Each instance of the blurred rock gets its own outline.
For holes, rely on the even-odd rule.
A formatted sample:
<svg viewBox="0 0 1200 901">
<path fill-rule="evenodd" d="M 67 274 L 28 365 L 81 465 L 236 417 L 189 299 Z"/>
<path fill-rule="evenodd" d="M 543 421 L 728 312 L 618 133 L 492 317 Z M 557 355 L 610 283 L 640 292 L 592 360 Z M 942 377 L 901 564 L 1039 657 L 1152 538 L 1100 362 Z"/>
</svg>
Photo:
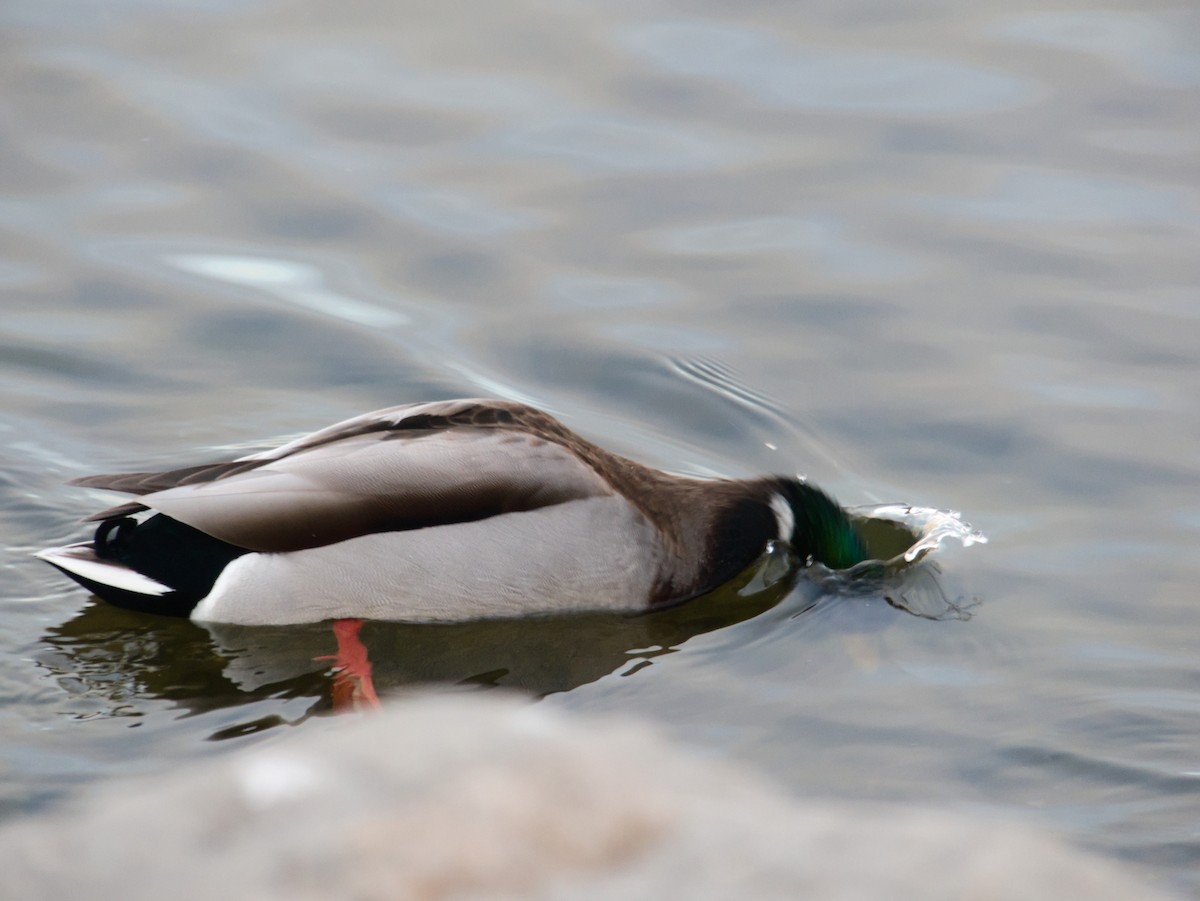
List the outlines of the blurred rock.
<svg viewBox="0 0 1200 901">
<path fill-rule="evenodd" d="M 833 899 L 1150 899 L 1164 897 L 1109 861 L 1092 858 L 1025 828 L 932 811 L 796 803 L 725 764 L 696 759 L 636 724 L 569 717 L 507 696 L 473 694 L 418 697 L 356 722 L 342 718 L 170 775 L 101 786 L 72 808 L 0 829 L 0 868 L 5 897 L 25 899 L 288 899 L 590 898 Z"/>
</svg>

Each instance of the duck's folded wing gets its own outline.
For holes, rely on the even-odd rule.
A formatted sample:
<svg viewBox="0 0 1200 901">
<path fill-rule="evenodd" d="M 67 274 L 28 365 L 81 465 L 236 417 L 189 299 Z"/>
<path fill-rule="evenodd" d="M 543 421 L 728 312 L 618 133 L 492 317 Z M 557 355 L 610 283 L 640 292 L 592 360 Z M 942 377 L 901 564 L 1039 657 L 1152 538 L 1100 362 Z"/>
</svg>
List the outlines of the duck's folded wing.
<svg viewBox="0 0 1200 901">
<path fill-rule="evenodd" d="M 144 495 L 177 487 L 219 480 L 261 467 L 264 463 L 365 435 L 393 438 L 485 424 L 497 425 L 503 416 L 536 433 L 538 428 L 562 431 L 556 422 L 538 410 L 515 402 L 480 399 L 463 399 L 402 405 L 378 410 L 347 419 L 274 448 L 229 460 L 165 471 L 101 474 L 72 479 L 67 484 Z M 130 502 L 87 517 L 84 521 L 97 521 L 128 512 L 136 512 L 147 509 L 146 505 Z"/>
<path fill-rule="evenodd" d="M 477 520 L 504 513 L 534 509 L 575 499 L 610 494 L 612 489 L 583 461 L 562 445 L 527 433 L 470 427 L 411 433 L 369 432 L 295 451 L 279 460 L 258 459 L 232 464 L 217 477 L 195 480 L 202 467 L 176 472 L 189 474 L 170 487 L 142 494 L 140 504 L 166 514 L 223 541 L 259 552 L 281 552 L 325 545 L 366 534 Z M 123 490 L 156 484 L 151 474 L 141 474 L 142 480 L 122 488 L 96 479 L 89 484 Z"/>
</svg>

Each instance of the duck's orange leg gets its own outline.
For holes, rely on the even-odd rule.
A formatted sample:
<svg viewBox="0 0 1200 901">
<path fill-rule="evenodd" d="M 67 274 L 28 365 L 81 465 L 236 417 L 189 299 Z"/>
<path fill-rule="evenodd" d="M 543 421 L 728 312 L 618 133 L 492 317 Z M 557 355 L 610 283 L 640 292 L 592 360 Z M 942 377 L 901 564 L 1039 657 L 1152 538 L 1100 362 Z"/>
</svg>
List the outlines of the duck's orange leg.
<svg viewBox="0 0 1200 901">
<path fill-rule="evenodd" d="M 335 712 L 345 712 L 351 710 L 376 709 L 381 707 L 372 682 L 372 669 L 367 650 L 360 639 L 359 632 L 363 624 L 362 619 L 340 619 L 333 622 L 332 627 L 337 643 L 337 651 L 335 655 L 314 658 L 319 662 L 332 661 L 332 703 Z"/>
</svg>

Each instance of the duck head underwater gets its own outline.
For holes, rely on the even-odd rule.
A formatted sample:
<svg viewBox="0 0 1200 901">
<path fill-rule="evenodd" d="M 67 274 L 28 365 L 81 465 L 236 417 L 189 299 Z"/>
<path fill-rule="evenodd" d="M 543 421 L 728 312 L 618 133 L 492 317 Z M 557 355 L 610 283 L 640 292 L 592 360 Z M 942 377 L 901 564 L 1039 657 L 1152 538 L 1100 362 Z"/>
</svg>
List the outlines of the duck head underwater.
<svg viewBox="0 0 1200 901">
<path fill-rule="evenodd" d="M 866 559 L 865 545 L 845 511 L 820 489 L 794 477 L 706 480 L 670 475 L 608 452 L 533 407 L 509 401 L 468 399 L 397 406 L 354 417 L 269 450 L 228 461 L 168 471 L 90 476 L 70 484 L 133 494 L 139 498 L 87 517 L 98 524 L 93 540 L 42 551 L 37 555 L 104 600 L 121 607 L 218 623 L 283 624 L 354 618 L 419 622 L 449 621 L 590 610 L 641 611 L 668 606 L 705 594 L 733 578 L 757 558 L 772 539 L 788 542 L 799 558 L 843 570 Z"/>
</svg>

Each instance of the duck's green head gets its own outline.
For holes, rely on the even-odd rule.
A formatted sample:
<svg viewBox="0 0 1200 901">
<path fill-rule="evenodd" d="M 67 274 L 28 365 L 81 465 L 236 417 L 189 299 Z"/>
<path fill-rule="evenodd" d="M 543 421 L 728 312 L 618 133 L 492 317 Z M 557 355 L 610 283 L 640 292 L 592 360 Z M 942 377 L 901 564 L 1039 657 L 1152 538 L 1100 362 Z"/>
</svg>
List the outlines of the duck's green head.
<svg viewBox="0 0 1200 901">
<path fill-rule="evenodd" d="M 841 506 L 822 490 L 806 482 L 789 479 L 784 481 L 784 493 L 794 519 L 791 541 L 794 551 L 803 558 L 810 558 L 833 569 L 847 569 L 867 559 L 867 548 L 861 536 Z"/>
</svg>

